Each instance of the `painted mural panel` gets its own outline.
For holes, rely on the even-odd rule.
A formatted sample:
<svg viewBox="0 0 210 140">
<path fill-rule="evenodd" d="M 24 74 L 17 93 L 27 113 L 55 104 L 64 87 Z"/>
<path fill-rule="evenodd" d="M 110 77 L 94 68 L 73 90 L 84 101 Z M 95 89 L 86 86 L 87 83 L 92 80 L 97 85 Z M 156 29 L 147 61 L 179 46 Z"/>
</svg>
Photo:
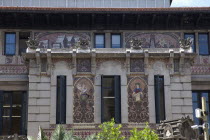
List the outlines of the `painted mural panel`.
<svg viewBox="0 0 210 140">
<path fill-rule="evenodd" d="M 142 48 L 179 48 L 179 41 L 181 34 L 179 33 L 168 33 L 170 32 L 164 33 L 158 33 L 152 32 L 148 33 L 140 32 L 133 32 L 131 33 L 126 33 L 125 36 L 126 47 L 129 48 L 130 48 L 130 43 L 128 42 L 132 39 L 140 39 L 142 42 Z"/>
<path fill-rule="evenodd" d="M 128 88 L 127 86 L 128 94 L 128 120 L 129 122 L 138 123 L 142 123 L 147 122 L 149 121 L 148 104 L 148 91 L 147 78 L 145 77 L 141 77 L 138 76 L 134 77 L 128 77 Z"/>
<path fill-rule="evenodd" d="M 90 41 L 90 33 L 78 33 L 62 32 L 36 32 L 35 35 L 35 39 L 36 37 L 39 41 L 39 47 L 42 48 L 58 48 L 56 49 L 65 48 L 71 48 L 75 46 L 79 39 L 87 40 Z"/>
<path fill-rule="evenodd" d="M 94 92 L 93 79 L 88 77 L 78 77 L 74 78 L 74 99 L 73 103 L 74 105 L 73 122 L 76 123 L 93 123 L 94 121 Z"/>
</svg>

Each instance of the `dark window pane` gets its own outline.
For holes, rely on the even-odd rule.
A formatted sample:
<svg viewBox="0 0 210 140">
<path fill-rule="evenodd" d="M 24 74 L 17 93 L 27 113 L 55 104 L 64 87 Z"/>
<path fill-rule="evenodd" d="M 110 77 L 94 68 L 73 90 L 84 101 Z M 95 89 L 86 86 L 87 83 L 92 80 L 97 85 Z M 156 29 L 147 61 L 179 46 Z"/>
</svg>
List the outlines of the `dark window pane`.
<svg viewBox="0 0 210 140">
<path fill-rule="evenodd" d="M 30 36 L 30 32 L 20 32 L 19 35 L 19 52 L 20 56 L 21 54 L 26 52 L 27 47 L 26 42 Z"/>
<path fill-rule="evenodd" d="M 102 122 L 106 121 L 110 121 L 113 117 L 114 118 L 116 123 L 120 123 L 121 121 L 121 104 L 120 99 L 121 101 L 120 94 L 121 94 L 120 91 L 120 76 L 102 76 L 102 110 L 101 114 Z"/>
<path fill-rule="evenodd" d="M 3 116 L 5 116 L 9 117 L 11 112 L 11 108 L 9 107 L 3 107 Z"/>
<path fill-rule="evenodd" d="M 121 35 L 112 35 L 112 48 L 121 48 Z"/>
<path fill-rule="evenodd" d="M 187 39 L 188 38 L 192 38 L 193 39 L 193 43 L 192 46 L 193 52 L 196 52 L 195 43 L 195 35 L 193 34 L 184 34 L 184 38 Z"/>
<path fill-rule="evenodd" d="M 115 99 L 113 98 L 105 98 L 104 101 L 104 121 L 109 121 L 113 118 L 115 118 Z"/>
<path fill-rule="evenodd" d="M 103 78 L 103 87 L 106 88 L 110 88 L 114 86 L 114 78 L 112 77 L 105 77 L 107 78 Z"/>
<path fill-rule="evenodd" d="M 113 88 L 109 89 L 104 89 L 104 97 L 114 97 L 114 92 Z"/>
<path fill-rule="evenodd" d="M 160 123 L 161 120 L 165 120 L 165 101 L 164 97 L 165 99 L 164 94 L 164 77 L 162 76 L 157 76 L 153 77 L 155 78 L 155 101 L 156 117 L 156 123 Z"/>
<path fill-rule="evenodd" d="M 11 100 L 11 94 L 7 93 L 4 93 L 3 96 L 3 106 L 10 106 Z"/>
<path fill-rule="evenodd" d="M 199 54 L 202 55 L 208 55 L 209 53 L 209 49 L 208 38 L 208 34 L 199 34 Z"/>
<path fill-rule="evenodd" d="M 0 96 L 1 96 L 0 98 L 3 99 L 2 102 L 3 103 L 2 108 L 2 113 L 0 117 L 2 117 L 2 121 L 0 121 L 0 125 L 2 129 L 2 132 L 0 129 L 0 135 L 10 135 L 16 133 L 20 135 L 26 134 L 26 131 L 22 131 L 22 130 L 26 130 L 26 119 L 24 119 L 26 114 L 25 112 L 23 115 L 23 111 L 24 113 L 26 109 L 25 106 L 23 109 L 24 104 L 26 104 L 24 99 L 23 99 L 25 96 L 25 92 L 2 92 Z"/>
<path fill-rule="evenodd" d="M 57 79 L 57 95 L 56 110 L 56 123 L 59 124 L 65 124 L 66 122 L 66 76 L 58 76 Z"/>
<path fill-rule="evenodd" d="M 17 107 L 13 106 L 12 111 L 12 116 L 17 116 L 21 117 L 21 107 L 15 106 Z"/>
<path fill-rule="evenodd" d="M 13 95 L 12 100 L 13 105 L 14 104 L 16 104 L 20 105 L 22 101 L 22 94 L 24 93 L 18 92 L 13 92 L 12 95 L 13 93 L 12 97 Z"/>
<path fill-rule="evenodd" d="M 105 48 L 104 39 L 104 35 L 95 35 L 95 48 Z"/>
<path fill-rule="evenodd" d="M 20 134 L 21 122 L 21 118 L 19 117 L 12 117 L 12 122 L 11 120 L 12 125 L 11 130 L 11 134 L 17 133 Z"/>
<path fill-rule="evenodd" d="M 6 33 L 5 36 L 5 55 L 15 55 L 16 45 L 16 38 L 15 33 Z"/>
<path fill-rule="evenodd" d="M 2 135 L 8 135 L 9 133 L 9 131 L 10 127 L 9 129 L 10 123 L 10 117 L 3 117 L 3 121 L 1 122 L 3 122 L 2 126 L 3 130 L 2 131 Z"/>
</svg>

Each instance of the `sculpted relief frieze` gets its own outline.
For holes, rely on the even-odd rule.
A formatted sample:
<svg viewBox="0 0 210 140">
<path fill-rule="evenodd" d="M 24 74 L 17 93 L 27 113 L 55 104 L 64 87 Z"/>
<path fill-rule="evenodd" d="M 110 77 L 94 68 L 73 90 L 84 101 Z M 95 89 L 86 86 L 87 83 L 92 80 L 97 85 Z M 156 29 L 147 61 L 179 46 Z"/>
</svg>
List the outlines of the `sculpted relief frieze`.
<svg viewBox="0 0 210 140">
<path fill-rule="evenodd" d="M 85 40 L 90 41 L 90 33 L 79 33 L 61 32 L 36 32 L 35 34 L 35 38 L 37 38 L 39 42 L 39 47 L 42 48 L 56 48 L 54 49 L 74 48 L 76 44 L 79 40 Z"/>
<path fill-rule="evenodd" d="M 144 48 L 179 48 L 179 41 L 181 34 L 179 33 L 169 33 L 171 32 L 163 33 L 156 33 L 150 32 L 146 33 L 140 32 L 133 32 L 131 33 L 129 32 L 125 34 L 125 38 L 126 48 L 130 48 L 130 40 L 135 39 L 141 40 L 142 44 L 141 47 Z"/>
</svg>

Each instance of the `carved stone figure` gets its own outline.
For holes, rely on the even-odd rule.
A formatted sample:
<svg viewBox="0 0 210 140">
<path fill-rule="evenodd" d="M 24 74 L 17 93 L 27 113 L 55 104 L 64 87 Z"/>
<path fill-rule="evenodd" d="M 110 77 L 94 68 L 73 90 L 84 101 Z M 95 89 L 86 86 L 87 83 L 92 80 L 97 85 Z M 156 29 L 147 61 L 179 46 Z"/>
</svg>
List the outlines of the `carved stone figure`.
<svg viewBox="0 0 210 140">
<path fill-rule="evenodd" d="M 77 48 L 85 50 L 85 49 L 89 49 L 89 44 L 91 43 L 87 40 L 83 39 L 80 38 L 78 41 L 76 46 Z"/>
<path fill-rule="evenodd" d="M 142 49 L 142 41 L 137 39 L 133 39 L 131 40 L 130 41 L 130 47 L 133 49 Z"/>
<path fill-rule="evenodd" d="M 193 42 L 193 38 L 188 37 L 187 39 L 180 39 L 179 44 L 180 42 L 180 47 L 184 49 L 188 49 L 192 46 Z"/>
<path fill-rule="evenodd" d="M 32 49 L 34 49 L 38 48 L 39 44 L 39 40 L 38 42 L 37 38 L 33 39 L 30 37 L 29 38 L 26 42 L 27 46 Z"/>
</svg>

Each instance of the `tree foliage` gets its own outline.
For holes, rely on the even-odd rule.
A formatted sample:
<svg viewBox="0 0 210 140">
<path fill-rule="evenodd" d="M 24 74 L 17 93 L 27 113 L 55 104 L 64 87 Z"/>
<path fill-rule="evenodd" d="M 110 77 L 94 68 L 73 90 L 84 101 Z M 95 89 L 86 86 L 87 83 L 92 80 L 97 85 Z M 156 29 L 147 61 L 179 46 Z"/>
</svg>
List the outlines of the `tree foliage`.
<svg viewBox="0 0 210 140">
<path fill-rule="evenodd" d="M 131 132 L 131 136 L 130 136 L 129 140 L 159 140 L 159 139 L 158 135 L 153 131 L 155 130 L 151 130 L 148 125 L 147 123 L 146 126 L 143 130 L 139 131 L 135 128 L 134 129 L 129 132 Z"/>
<path fill-rule="evenodd" d="M 123 140 L 126 138 L 123 136 L 121 136 L 121 133 L 120 128 L 123 127 L 119 124 L 120 125 L 115 125 L 115 122 L 113 118 L 110 122 L 105 122 L 98 127 L 102 129 L 101 132 L 100 131 L 97 135 L 97 139 L 100 140 Z"/>
</svg>

